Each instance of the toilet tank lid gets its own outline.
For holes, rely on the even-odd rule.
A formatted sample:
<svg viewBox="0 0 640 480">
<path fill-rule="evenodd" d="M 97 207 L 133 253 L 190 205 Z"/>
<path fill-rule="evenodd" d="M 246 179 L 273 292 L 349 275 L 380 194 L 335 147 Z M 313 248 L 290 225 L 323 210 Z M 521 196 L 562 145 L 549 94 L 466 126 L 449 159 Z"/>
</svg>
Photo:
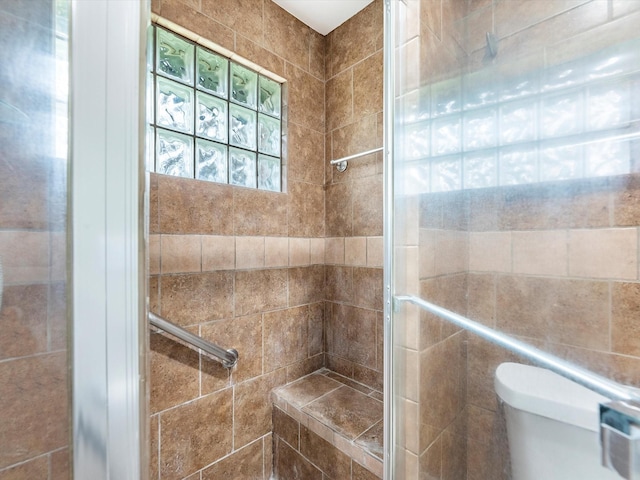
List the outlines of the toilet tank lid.
<svg viewBox="0 0 640 480">
<path fill-rule="evenodd" d="M 597 432 L 599 428 L 599 403 L 610 401 L 609 399 L 555 373 L 543 368 L 508 362 L 498 366 L 495 377 L 495 389 L 500 398 L 509 405 L 515 408 L 559 421 L 571 424 Z"/>
</svg>

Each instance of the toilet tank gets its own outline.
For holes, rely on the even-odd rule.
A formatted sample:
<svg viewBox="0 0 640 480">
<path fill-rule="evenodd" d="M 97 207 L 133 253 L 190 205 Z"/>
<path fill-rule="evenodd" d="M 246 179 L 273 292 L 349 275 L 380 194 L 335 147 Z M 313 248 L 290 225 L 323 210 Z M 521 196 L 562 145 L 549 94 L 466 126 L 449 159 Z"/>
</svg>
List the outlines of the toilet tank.
<svg viewBox="0 0 640 480">
<path fill-rule="evenodd" d="M 503 363 L 497 368 L 495 378 L 495 391 L 504 403 L 512 470 L 513 480 L 616 480 L 622 477 L 600 465 L 599 427 L 599 404 L 609 399 L 548 370 L 541 368 L 514 363 Z"/>
</svg>

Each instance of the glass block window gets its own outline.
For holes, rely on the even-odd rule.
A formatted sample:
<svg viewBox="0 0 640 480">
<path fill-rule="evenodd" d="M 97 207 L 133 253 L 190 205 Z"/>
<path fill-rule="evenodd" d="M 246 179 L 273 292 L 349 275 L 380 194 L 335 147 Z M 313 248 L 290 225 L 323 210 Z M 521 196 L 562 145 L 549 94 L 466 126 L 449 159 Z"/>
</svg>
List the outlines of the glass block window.
<svg viewBox="0 0 640 480">
<path fill-rule="evenodd" d="M 638 169 L 633 156 L 640 137 L 640 41 L 634 40 L 562 64 L 509 75 L 504 72 L 504 66 L 491 64 L 481 70 L 423 86 L 399 99 L 418 108 L 407 108 L 400 118 L 402 128 L 397 129 L 399 158 L 403 163 L 402 180 L 408 193 L 440 192 L 627 174 Z"/>
<path fill-rule="evenodd" d="M 153 53 L 149 55 L 147 88 L 148 146 L 148 169 L 157 173 L 273 191 L 281 192 L 282 156 L 282 84 L 155 24 L 150 31 L 148 50 Z"/>
</svg>

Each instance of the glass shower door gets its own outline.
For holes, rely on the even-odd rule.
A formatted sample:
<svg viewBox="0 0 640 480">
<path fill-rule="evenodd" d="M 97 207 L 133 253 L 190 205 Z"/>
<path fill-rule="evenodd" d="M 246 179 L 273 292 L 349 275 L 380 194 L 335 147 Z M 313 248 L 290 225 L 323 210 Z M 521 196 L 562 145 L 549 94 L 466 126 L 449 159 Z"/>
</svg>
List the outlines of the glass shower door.
<svg viewBox="0 0 640 480">
<path fill-rule="evenodd" d="M 640 307 L 638 236 L 640 217 L 638 168 L 640 45 L 636 26 L 640 13 L 640 4 L 632 1 L 541 1 L 511 0 L 461 2 L 408 0 L 388 3 L 395 32 L 392 53 L 396 76 L 388 94 L 393 96 L 393 224 L 393 296 L 415 297 L 582 368 L 629 386 L 640 386 L 640 336 L 635 319 Z M 473 479 L 513 479 L 503 403 L 497 397 L 494 386 L 496 368 L 504 362 L 535 363 L 410 302 L 397 301 L 393 317 L 393 367 L 394 447 L 393 478 Z"/>
<path fill-rule="evenodd" d="M 67 199 L 67 80 L 68 2 L 40 1 L 0 2 L 0 152 L 0 478 L 69 478 L 69 404 L 67 340 L 66 215 Z"/>
</svg>

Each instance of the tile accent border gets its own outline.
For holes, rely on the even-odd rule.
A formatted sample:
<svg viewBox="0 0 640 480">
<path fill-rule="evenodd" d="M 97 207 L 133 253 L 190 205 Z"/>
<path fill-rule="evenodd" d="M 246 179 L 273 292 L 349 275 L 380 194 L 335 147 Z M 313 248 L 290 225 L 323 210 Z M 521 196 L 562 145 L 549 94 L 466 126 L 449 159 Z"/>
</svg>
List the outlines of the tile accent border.
<svg viewBox="0 0 640 480">
<path fill-rule="evenodd" d="M 236 236 L 152 234 L 149 238 L 149 271 L 150 275 L 184 273 L 192 273 L 222 270 L 240 270 L 293 267 L 328 264 L 380 268 L 383 264 L 382 237 L 345 237 L 317 238 L 255 236 Z"/>
</svg>

